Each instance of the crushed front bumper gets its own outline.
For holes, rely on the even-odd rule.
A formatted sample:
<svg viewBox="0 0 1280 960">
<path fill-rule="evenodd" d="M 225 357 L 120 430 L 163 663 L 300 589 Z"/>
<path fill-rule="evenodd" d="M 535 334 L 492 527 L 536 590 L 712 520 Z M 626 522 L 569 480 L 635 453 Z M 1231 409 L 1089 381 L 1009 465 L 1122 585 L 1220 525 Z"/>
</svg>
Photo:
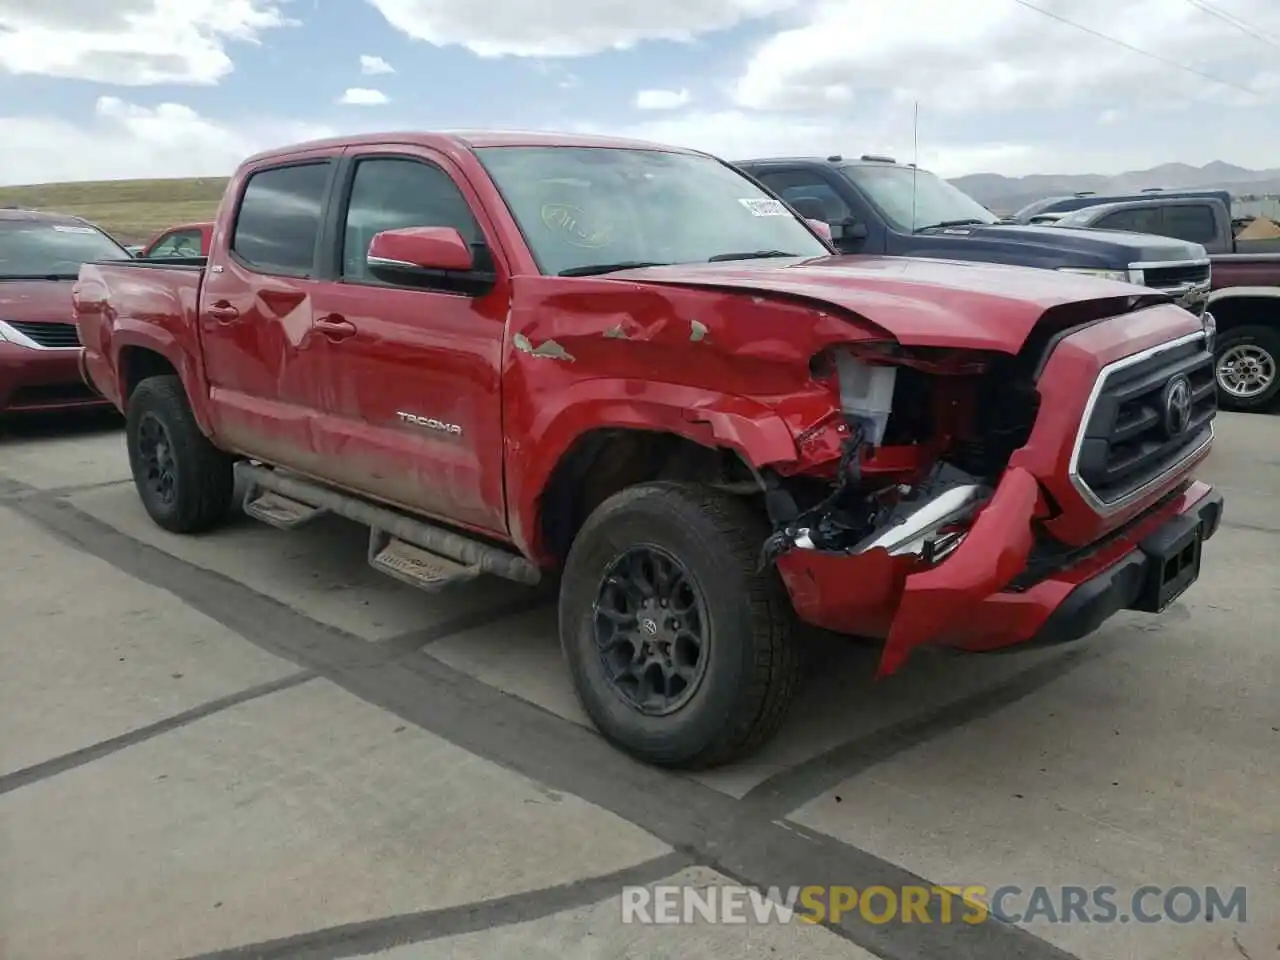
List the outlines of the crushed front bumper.
<svg viewBox="0 0 1280 960">
<path fill-rule="evenodd" d="M 837 632 L 883 638 L 886 642 L 878 673 L 886 675 L 901 667 L 912 650 L 923 645 L 949 646 L 974 651 L 992 651 L 1017 645 L 1059 643 L 1087 636 L 1120 609 L 1158 612 L 1179 596 L 1199 576 L 1200 544 L 1218 531 L 1224 499 L 1205 483 L 1194 481 L 1097 543 L 1063 557 L 1061 565 L 1033 572 L 1029 564 L 1035 550 L 1034 520 L 1046 511 L 1040 486 L 1027 470 L 1010 467 L 960 546 L 935 566 L 924 564 L 917 555 L 892 556 L 880 549 L 855 554 L 795 549 L 778 558 L 777 566 L 801 620 Z"/>
</svg>

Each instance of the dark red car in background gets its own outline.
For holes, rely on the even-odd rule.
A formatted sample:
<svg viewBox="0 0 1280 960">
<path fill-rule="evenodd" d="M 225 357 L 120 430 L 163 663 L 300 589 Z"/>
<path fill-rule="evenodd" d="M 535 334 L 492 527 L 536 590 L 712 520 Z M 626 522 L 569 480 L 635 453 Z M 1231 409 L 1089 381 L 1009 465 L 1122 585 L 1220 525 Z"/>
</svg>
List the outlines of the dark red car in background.
<svg viewBox="0 0 1280 960">
<path fill-rule="evenodd" d="M 131 258 L 127 250 L 102 230 L 83 220 L 71 216 L 24 210 L 0 209 L 0 414 L 105 405 L 105 401 L 85 384 L 78 365 L 80 343 L 74 321 L 71 293 L 82 262 Z"/>
</svg>

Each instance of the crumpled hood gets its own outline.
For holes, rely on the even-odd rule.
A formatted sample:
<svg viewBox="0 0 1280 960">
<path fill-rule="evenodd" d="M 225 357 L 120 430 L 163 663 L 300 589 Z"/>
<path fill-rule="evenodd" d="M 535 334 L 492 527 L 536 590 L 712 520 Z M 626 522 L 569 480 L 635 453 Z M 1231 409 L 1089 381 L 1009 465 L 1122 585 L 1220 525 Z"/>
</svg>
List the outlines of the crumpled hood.
<svg viewBox="0 0 1280 960">
<path fill-rule="evenodd" d="M 0 321 L 74 323 L 72 292 L 76 279 L 62 280 L 0 280 Z"/>
<path fill-rule="evenodd" d="M 836 256 L 815 259 L 777 258 L 653 267 L 610 273 L 608 280 L 735 290 L 800 298 L 856 314 L 882 329 L 904 346 L 933 346 L 1017 353 L 1046 310 L 1071 303 L 1112 301 L 1116 315 L 1132 309 L 1134 298 L 1154 296 L 1149 288 L 1078 275 L 1020 267 L 920 258 Z"/>
</svg>

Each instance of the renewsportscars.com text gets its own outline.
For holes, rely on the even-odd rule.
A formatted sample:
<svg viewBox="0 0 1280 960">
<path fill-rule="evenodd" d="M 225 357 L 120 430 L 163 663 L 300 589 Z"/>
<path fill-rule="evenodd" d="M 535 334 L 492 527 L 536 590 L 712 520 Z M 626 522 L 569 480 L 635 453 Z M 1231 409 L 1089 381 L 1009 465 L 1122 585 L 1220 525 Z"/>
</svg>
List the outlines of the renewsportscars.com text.
<svg viewBox="0 0 1280 960">
<path fill-rule="evenodd" d="M 1123 893 L 1114 886 L 1033 886 L 944 885 L 891 887 L 818 886 L 758 889 L 732 885 L 697 887 L 662 885 L 651 887 L 624 887 L 621 902 L 622 923 L 660 924 L 740 924 L 835 923 L 855 917 L 869 923 L 980 924 L 992 919 L 1010 923 L 1207 923 L 1247 919 L 1247 891 L 1243 888 L 1144 885 Z"/>
</svg>

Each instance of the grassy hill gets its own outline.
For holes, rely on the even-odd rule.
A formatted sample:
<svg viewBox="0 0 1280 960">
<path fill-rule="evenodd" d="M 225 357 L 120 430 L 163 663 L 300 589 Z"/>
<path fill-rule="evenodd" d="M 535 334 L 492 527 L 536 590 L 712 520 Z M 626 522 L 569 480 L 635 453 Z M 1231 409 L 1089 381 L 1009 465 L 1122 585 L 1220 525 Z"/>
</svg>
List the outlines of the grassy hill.
<svg viewBox="0 0 1280 960">
<path fill-rule="evenodd" d="M 187 178 L 182 179 L 130 180 L 42 184 L 28 186 L 0 187 L 0 206 L 17 206 L 80 216 L 100 226 L 124 242 L 142 242 L 173 223 L 212 219 L 227 182 L 227 178 Z"/>
</svg>

